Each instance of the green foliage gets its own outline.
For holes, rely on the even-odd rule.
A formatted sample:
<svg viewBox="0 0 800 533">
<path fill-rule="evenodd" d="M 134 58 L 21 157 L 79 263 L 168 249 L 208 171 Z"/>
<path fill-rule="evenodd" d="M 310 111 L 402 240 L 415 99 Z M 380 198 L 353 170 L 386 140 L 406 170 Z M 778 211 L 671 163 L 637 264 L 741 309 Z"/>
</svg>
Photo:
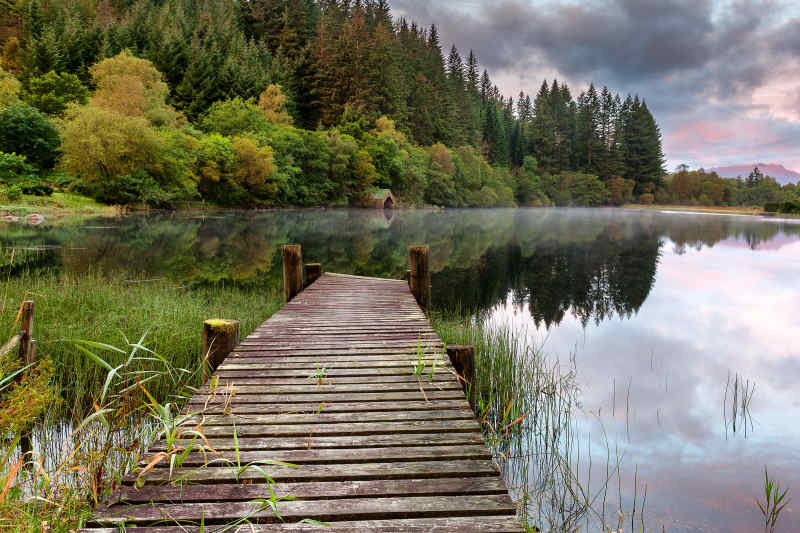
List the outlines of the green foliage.
<svg viewBox="0 0 800 533">
<path fill-rule="evenodd" d="M 191 155 L 192 139 L 179 131 L 158 131 L 148 124 L 147 119 L 121 115 L 115 112 L 89 105 L 75 110 L 68 116 L 64 129 L 63 157 L 61 163 L 64 170 L 80 177 L 87 192 L 96 198 L 109 203 L 127 204 L 131 203 L 164 206 L 176 201 L 193 197 L 195 188 L 191 167 Z"/>
<path fill-rule="evenodd" d="M 549 201 L 542 188 L 541 179 L 538 173 L 538 164 L 535 158 L 531 156 L 526 156 L 522 166 L 517 173 L 515 187 L 515 195 L 517 202 L 521 205 L 528 205 L 537 206 L 546 205 Z"/>
<path fill-rule="evenodd" d="M 32 165 L 28 164 L 25 157 L 17 154 L 0 152 L 0 183 L 7 185 L 12 184 L 18 184 L 22 182 L 32 181 L 37 179 L 37 171 Z"/>
<path fill-rule="evenodd" d="M 0 111 L 0 152 L 9 153 L 13 152 L 26 157 L 27 161 L 40 169 L 46 170 L 54 167 L 57 157 L 57 152 L 61 144 L 61 139 L 58 131 L 52 123 L 38 110 L 25 104 L 15 104 Z"/>
<path fill-rule="evenodd" d="M 70 103 L 85 104 L 85 84 L 95 87 L 90 109 L 102 109 L 127 118 L 142 118 L 158 129 L 161 146 L 144 162 L 141 149 L 154 132 L 144 132 L 145 143 L 120 142 L 119 131 L 110 130 L 110 162 L 122 167 L 104 173 L 123 190 L 116 199 L 132 198 L 138 189 L 156 206 L 195 197 L 195 181 L 204 199 L 226 205 L 310 205 L 362 203 L 373 188 L 390 188 L 407 205 L 426 203 L 450 206 L 596 204 L 604 196 L 593 181 L 579 176 L 597 176 L 609 189 L 608 201 L 619 204 L 638 198 L 664 198 L 663 159 L 659 126 L 639 96 L 625 99 L 593 84 L 575 99 L 565 83 L 544 81 L 535 97 L 522 91 L 517 100 L 503 96 L 486 71 L 481 72 L 474 51 L 464 59 L 454 45 L 445 58 L 436 27 L 424 28 L 401 19 L 396 25 L 387 2 L 314 1 L 198 2 L 191 0 L 77 3 L 66 0 L 33 1 L 22 12 L 24 33 L 2 61 L 25 81 L 24 100 L 49 114 L 62 115 Z M 244 174 L 220 152 L 216 170 L 195 148 L 201 136 L 185 123 L 187 118 L 206 134 L 256 139 L 258 151 L 271 149 L 275 171 Z M 97 156 L 78 166 L 74 151 L 63 158 L 62 167 L 79 178 L 88 177 L 83 189 L 91 192 L 97 180 Z M 19 83 L 4 73 L 0 77 L 0 107 L 16 103 Z M 120 165 L 120 147 L 132 149 L 131 161 Z M 544 187 L 544 175 L 569 181 Z M 753 195 L 748 202 L 769 197 L 768 192 Z M 108 190 L 94 195 L 109 199 L 115 196 Z M 705 198 L 715 201 L 714 191 L 704 191 Z M 28 160 L 41 167 L 30 153 Z"/>
<path fill-rule="evenodd" d="M 12 105 L 20 103 L 19 96 L 21 85 L 19 81 L 12 75 L 1 68 L 0 69 L 0 110 Z"/>
<path fill-rule="evenodd" d="M 602 181 L 595 175 L 576 172 L 563 172 L 557 175 L 544 175 L 542 180 L 544 191 L 558 206 L 592 206 L 603 205 L 607 201 L 608 193 Z"/>
<path fill-rule="evenodd" d="M 70 103 L 85 104 L 88 100 L 88 90 L 76 75 L 68 73 L 58 73 L 51 71 L 44 75 L 32 78 L 27 82 L 23 97 L 24 101 L 44 113 L 49 115 L 62 116 Z"/>
<path fill-rule="evenodd" d="M 257 132 L 267 127 L 269 122 L 258 107 L 253 103 L 236 96 L 234 99 L 215 102 L 201 118 L 199 125 L 203 131 L 217 133 L 228 136 L 237 135 L 250 132 Z"/>
<path fill-rule="evenodd" d="M 18 185 L 10 185 L 5 188 L 4 193 L 7 200 L 14 202 L 19 200 L 23 197 L 23 192 L 22 188 Z"/>
<path fill-rule="evenodd" d="M 676 172 L 666 177 L 664 189 L 656 191 L 656 202 L 684 205 L 729 206 L 764 206 L 767 212 L 793 212 L 793 208 L 790 204 L 800 202 L 797 185 L 792 183 L 782 186 L 774 179 L 761 173 L 756 167 L 746 179 L 723 178 L 712 172 L 706 172 L 702 169 L 690 171 L 685 165 L 681 165 Z"/>
</svg>

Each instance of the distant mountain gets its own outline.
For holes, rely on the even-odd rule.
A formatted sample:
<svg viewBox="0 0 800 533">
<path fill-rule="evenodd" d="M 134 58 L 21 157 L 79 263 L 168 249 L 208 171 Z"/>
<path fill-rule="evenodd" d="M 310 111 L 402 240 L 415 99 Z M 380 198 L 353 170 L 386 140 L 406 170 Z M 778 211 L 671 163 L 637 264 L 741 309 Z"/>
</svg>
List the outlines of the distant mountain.
<svg viewBox="0 0 800 533">
<path fill-rule="evenodd" d="M 753 168 L 757 166 L 762 174 L 772 177 L 782 185 L 800 182 L 800 173 L 786 168 L 780 164 L 775 164 L 755 163 L 757 164 L 728 166 L 711 168 L 708 172 L 716 172 L 720 177 L 733 178 L 740 177 L 745 178 L 749 175 Z"/>
</svg>

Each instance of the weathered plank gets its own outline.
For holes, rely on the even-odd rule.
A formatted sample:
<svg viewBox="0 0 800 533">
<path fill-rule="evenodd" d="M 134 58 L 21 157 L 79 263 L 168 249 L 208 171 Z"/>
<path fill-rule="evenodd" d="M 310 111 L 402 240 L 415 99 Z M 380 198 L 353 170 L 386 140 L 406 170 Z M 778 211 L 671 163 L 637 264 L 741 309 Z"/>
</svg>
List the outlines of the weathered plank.
<svg viewBox="0 0 800 533">
<path fill-rule="evenodd" d="M 313 434 L 302 437 L 258 438 L 215 438 L 209 439 L 211 446 L 216 450 L 285 450 L 308 449 L 337 448 L 367 448 L 379 446 L 390 447 L 421 446 L 450 445 L 470 445 L 485 444 L 481 432 L 470 432 L 458 433 L 447 433 L 368 435 L 338 436 L 322 436 Z M 162 451 L 168 449 L 163 441 L 158 441 L 151 446 L 151 450 Z M 186 447 L 192 439 L 183 439 L 176 442 L 177 446 Z M 198 447 L 202 442 L 194 442 Z"/>
<path fill-rule="evenodd" d="M 479 521 L 472 517 L 444 517 L 442 518 L 381 520 L 357 521 L 337 521 L 324 526 L 304 524 L 255 524 L 239 525 L 224 529 L 227 533 L 321 533 L 454 533 L 518 533 L 522 531 L 517 520 L 512 517 L 481 517 Z M 139 527 L 136 531 L 140 533 L 209 533 L 208 528 L 197 526 L 181 526 L 180 528 L 170 527 Z M 99 533 L 119 533 L 119 528 L 104 528 L 93 530 Z"/>
<path fill-rule="evenodd" d="M 401 519 L 411 516 L 428 517 L 514 515 L 517 508 L 506 495 L 460 495 L 455 496 L 431 496 L 380 498 L 361 498 L 325 500 L 282 501 L 276 504 L 281 517 L 286 521 L 297 521 L 303 519 L 311 519 L 321 521 L 386 519 L 394 518 Z M 175 522 L 195 520 L 202 515 L 206 524 L 223 524 L 246 516 L 251 522 L 275 522 L 279 520 L 271 508 L 259 502 L 204 503 L 161 504 L 136 506 L 116 505 L 108 508 L 104 521 L 109 523 L 144 524 L 168 520 Z"/>
<path fill-rule="evenodd" d="M 498 477 L 466 478 L 419 479 L 397 480 L 360 480 L 325 482 L 282 483 L 272 486 L 277 498 L 290 496 L 300 499 L 327 499 L 374 496 L 379 497 L 462 494 L 506 494 L 506 487 Z M 139 503 L 160 503 L 201 502 L 208 501 L 208 488 L 202 485 L 185 485 L 181 486 L 163 485 L 147 485 L 142 487 L 123 486 L 117 494 L 116 502 Z M 252 484 L 219 484 L 214 486 L 215 501 L 247 501 L 263 497 L 267 488 L 266 483 Z"/>
<path fill-rule="evenodd" d="M 238 460 L 245 464 L 255 461 L 269 460 L 297 464 L 334 464 L 338 463 L 403 462 L 422 460 L 440 461 L 461 459 L 482 460 L 491 460 L 491 455 L 484 445 L 458 445 L 456 446 L 434 446 L 416 447 L 321 449 L 309 449 L 274 451 L 259 450 L 255 451 L 239 451 Z M 190 453 L 182 463 L 183 467 L 206 465 L 215 459 L 225 459 L 233 462 L 237 461 L 236 453 L 229 450 L 217 450 L 219 451 L 202 453 L 198 452 Z M 141 464 L 145 465 L 153 459 L 154 454 L 150 453 L 143 456 Z M 163 461 L 155 467 L 168 468 L 169 462 Z"/>
</svg>

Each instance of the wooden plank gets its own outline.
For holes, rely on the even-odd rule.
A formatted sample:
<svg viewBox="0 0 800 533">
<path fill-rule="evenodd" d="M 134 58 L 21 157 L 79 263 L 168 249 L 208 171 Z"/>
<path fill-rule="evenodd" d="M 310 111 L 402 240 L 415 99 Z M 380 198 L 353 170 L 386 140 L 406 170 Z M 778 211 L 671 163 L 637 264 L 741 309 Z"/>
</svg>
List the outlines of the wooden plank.
<svg viewBox="0 0 800 533">
<path fill-rule="evenodd" d="M 250 415 L 246 414 L 210 415 L 201 414 L 192 417 L 185 422 L 189 425 L 201 424 L 205 427 L 219 425 L 228 426 L 234 423 L 238 426 L 253 425 L 298 424 L 326 424 L 351 423 L 354 418 L 352 413 L 328 413 L 323 410 L 319 413 L 291 413 L 272 415 Z M 414 421 L 441 420 L 475 420 L 472 411 L 465 409 L 437 410 L 426 411 L 364 412 L 359 413 L 357 418 L 359 422 Z"/>
<path fill-rule="evenodd" d="M 459 445 L 457 446 L 443 446 L 337 449 L 305 449 L 286 451 L 240 451 L 238 460 L 244 464 L 254 461 L 270 460 L 298 464 L 318 464 L 387 462 L 405 462 L 419 460 L 434 460 L 439 461 L 460 459 L 491 460 L 491 455 L 484 445 Z M 208 451 L 204 453 L 190 453 L 182 463 L 182 467 L 194 467 L 207 464 L 214 459 L 220 458 L 236 461 L 236 454 L 232 451 L 220 450 L 215 453 Z M 146 465 L 154 458 L 153 453 L 143 455 L 141 464 Z M 156 467 L 169 468 L 168 462 L 163 461 Z"/>
<path fill-rule="evenodd" d="M 319 521 L 389 519 L 393 518 L 402 519 L 410 516 L 419 518 L 426 517 L 516 515 L 516 506 L 504 495 L 461 495 L 457 496 L 431 496 L 380 498 L 361 498 L 325 500 L 283 501 L 276 505 L 284 521 L 297 521 L 303 519 L 311 519 Z M 206 524 L 223 524 L 245 516 L 253 522 L 277 522 L 278 518 L 270 507 L 264 508 L 260 502 L 226 502 L 220 503 L 160 504 L 136 506 L 115 505 L 109 508 L 103 518 L 109 523 L 145 524 L 167 520 L 175 522 L 193 520 L 202 515 Z"/>
<path fill-rule="evenodd" d="M 317 533 L 321 531 L 327 533 L 494 533 L 518 533 L 522 531 L 518 521 L 512 517 L 442 517 L 438 518 L 355 521 L 337 521 L 326 526 L 319 526 L 304 524 L 251 524 L 236 526 L 226 530 L 226 533 Z M 209 533 L 207 528 L 196 526 L 181 526 L 180 530 L 173 527 L 145 527 L 137 528 L 137 533 Z M 119 533 L 119 528 L 99 528 L 85 530 L 97 533 Z"/>
<path fill-rule="evenodd" d="M 461 433 L 454 432 L 448 433 L 369 435 L 339 436 L 321 436 L 313 434 L 307 437 L 253 438 L 213 438 L 208 440 L 216 451 L 225 450 L 286 450 L 309 449 L 344 448 L 399 447 L 418 446 L 465 445 L 485 444 L 482 434 L 478 432 L 467 432 Z M 161 451 L 166 450 L 166 445 L 164 441 L 158 441 L 151 446 L 150 450 Z M 184 439 L 177 441 L 175 445 L 185 447 L 192 441 Z M 194 442 L 196 446 L 201 442 Z"/>
<path fill-rule="evenodd" d="M 409 462 L 333 464 L 290 466 L 258 465 L 258 468 L 249 468 L 245 465 L 240 468 L 234 466 L 210 466 L 194 468 L 183 468 L 178 472 L 171 473 L 168 469 L 154 469 L 145 477 L 148 484 L 160 484 L 172 482 L 212 484 L 226 482 L 263 482 L 266 474 L 276 482 L 327 481 L 378 479 L 396 479 L 460 477 L 496 477 L 498 472 L 494 464 L 486 460 L 451 460 L 449 461 L 429 461 Z M 217 461 L 216 465 L 223 464 Z"/>
<path fill-rule="evenodd" d="M 358 422 L 326 424 L 297 424 L 269 425 L 263 424 L 235 426 L 235 431 L 238 437 L 286 437 L 315 435 L 320 436 L 384 435 L 389 434 L 444 432 L 470 432 L 477 431 L 481 428 L 473 418 L 468 420 L 430 420 L 387 422 Z M 206 437 L 225 437 L 234 435 L 234 425 L 213 425 L 207 427 L 203 425 L 203 432 Z M 188 423 L 184 428 L 189 429 Z"/>
<path fill-rule="evenodd" d="M 275 395 L 267 394 L 235 395 L 228 401 L 222 394 L 212 395 L 197 394 L 189 400 L 189 405 L 203 405 L 209 402 L 224 402 L 234 406 L 247 403 L 266 404 L 293 404 L 299 402 L 323 402 L 327 403 L 363 401 L 374 402 L 382 401 L 391 402 L 410 400 L 414 401 L 424 399 L 430 400 L 451 399 L 462 399 L 464 395 L 460 388 L 448 391 L 430 390 L 434 387 L 426 387 L 423 391 L 383 393 L 373 392 L 338 394 L 328 394 L 324 393 L 314 394 L 297 394 Z"/>
<path fill-rule="evenodd" d="M 431 388 L 437 390 L 461 390 L 460 385 L 452 380 L 443 382 L 433 382 L 421 377 L 419 381 L 413 382 L 383 383 L 375 384 L 351 384 L 325 383 L 319 384 L 311 382 L 301 385 L 278 385 L 267 388 L 260 385 L 242 385 L 235 382 L 230 382 L 237 395 L 263 394 L 266 389 L 273 394 L 335 394 L 381 392 L 392 392 L 419 391 L 420 387 Z M 207 388 L 201 388 L 199 394 L 208 394 L 214 392 Z"/>
<path fill-rule="evenodd" d="M 271 485 L 277 498 L 289 496 L 301 499 L 328 499 L 375 496 L 380 497 L 462 494 L 506 494 L 506 488 L 502 480 L 496 477 L 476 478 L 459 478 L 390 480 L 360 480 L 325 482 L 279 483 Z M 143 503 L 156 502 L 167 503 L 208 501 L 209 493 L 207 487 L 200 485 L 169 486 L 171 485 L 151 486 L 146 485 L 142 487 L 123 486 L 117 494 L 117 502 Z M 251 484 L 214 484 L 214 501 L 246 501 L 264 497 L 266 486 L 263 482 Z"/>
<path fill-rule="evenodd" d="M 267 386 L 282 385 L 287 386 L 317 384 L 319 379 L 313 374 L 302 373 L 301 376 L 267 377 L 255 376 L 248 372 L 237 375 L 218 376 L 217 388 L 231 384 L 237 387 L 243 385 L 259 385 L 263 387 Z M 321 384 L 338 384 L 395 383 L 418 383 L 421 378 L 409 373 L 390 375 L 331 376 L 326 374 Z M 435 372 L 432 378 L 429 373 L 421 379 L 429 381 L 448 383 L 452 381 L 451 372 Z"/>
<path fill-rule="evenodd" d="M 317 401 L 301 403 L 297 402 L 288 404 L 238 404 L 234 407 L 230 406 L 226 408 L 221 402 L 215 402 L 205 407 L 201 405 L 190 405 L 186 413 L 223 414 L 234 413 L 238 415 L 255 414 L 277 414 L 298 413 L 315 414 L 319 412 L 330 413 L 357 413 L 371 411 L 395 412 L 452 409 L 463 409 L 464 405 L 462 399 L 446 400 L 432 400 L 426 401 L 422 399 L 418 401 L 388 402 L 321 402 Z"/>
</svg>

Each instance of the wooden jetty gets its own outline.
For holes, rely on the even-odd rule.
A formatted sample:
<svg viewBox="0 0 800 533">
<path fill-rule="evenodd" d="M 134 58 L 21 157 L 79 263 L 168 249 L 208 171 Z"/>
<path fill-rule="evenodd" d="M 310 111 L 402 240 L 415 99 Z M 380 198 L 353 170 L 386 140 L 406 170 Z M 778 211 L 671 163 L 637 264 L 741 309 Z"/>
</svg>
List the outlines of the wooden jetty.
<svg viewBox="0 0 800 533">
<path fill-rule="evenodd" d="M 143 532 L 257 531 L 438 532 L 521 532 L 515 507 L 496 468 L 455 371 L 441 342 L 411 291 L 429 291 L 429 281 L 414 277 L 428 276 L 427 259 L 414 261 L 408 282 L 319 272 L 318 264 L 308 269 L 310 286 L 298 285 L 297 268 L 302 268 L 299 249 L 284 251 L 287 304 L 241 343 L 221 363 L 203 389 L 190 400 L 186 413 L 196 413 L 183 424 L 187 431 L 179 446 L 187 446 L 198 423 L 204 436 L 193 444 L 204 445 L 206 453 L 192 452 L 171 472 L 167 458 L 141 477 L 142 487 L 129 478 L 115 495 L 114 504 L 98 509 L 87 531 L 119 532 L 120 523 Z M 163 440 L 155 443 L 144 462 L 161 453 L 176 453 Z M 426 306 L 431 298 L 420 295 Z M 291 463 L 279 466 L 268 461 Z"/>
</svg>

